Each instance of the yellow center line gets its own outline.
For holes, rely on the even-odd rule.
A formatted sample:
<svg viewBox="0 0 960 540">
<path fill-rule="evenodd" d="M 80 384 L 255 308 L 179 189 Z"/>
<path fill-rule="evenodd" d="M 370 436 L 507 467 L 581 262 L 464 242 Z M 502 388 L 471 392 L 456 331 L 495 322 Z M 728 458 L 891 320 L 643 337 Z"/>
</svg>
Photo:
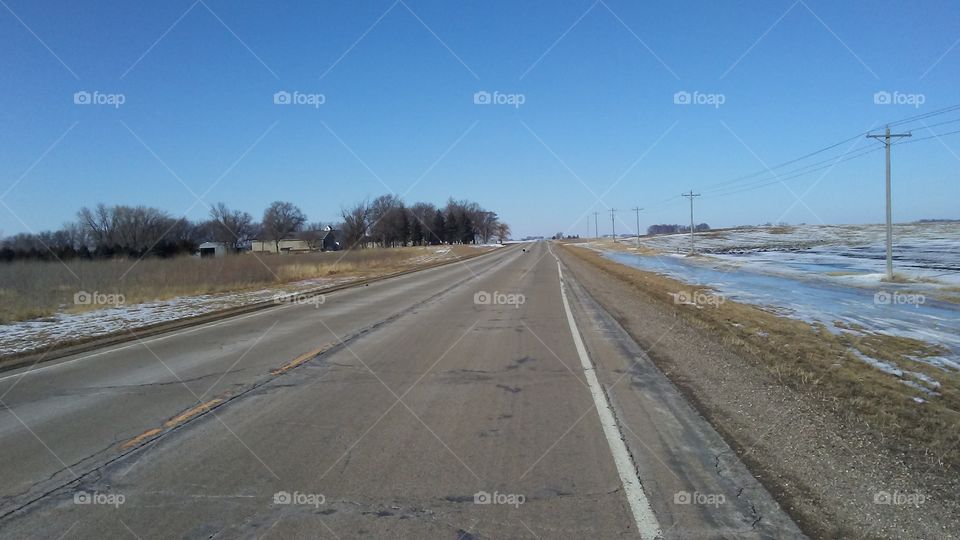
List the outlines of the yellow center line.
<svg viewBox="0 0 960 540">
<path fill-rule="evenodd" d="M 125 442 L 119 447 L 122 451 L 133 447 L 154 436 L 183 423 L 223 402 L 224 398 L 215 398 L 209 401 L 190 408 L 165 422 L 162 427 L 153 428 Z M 277 376 L 290 370 L 314 358 L 320 354 L 334 347 L 337 344 L 327 344 L 300 355 L 282 366 L 271 370 L 271 375 Z"/>
<path fill-rule="evenodd" d="M 121 445 L 121 450 L 125 450 L 137 445 L 143 441 L 163 431 L 161 428 L 154 428 L 143 433 L 126 442 Z"/>
<path fill-rule="evenodd" d="M 320 354 L 332 348 L 335 344 L 327 344 L 303 354 L 297 357 L 283 366 L 271 370 L 271 375 L 278 375 L 290 370 L 306 362 Z"/>
<path fill-rule="evenodd" d="M 217 404 L 223 401 L 221 398 L 215 398 L 207 402 L 196 406 L 189 409 L 165 422 L 164 427 L 167 428 L 171 428 L 182 423 L 199 414 L 208 410 Z"/>
</svg>

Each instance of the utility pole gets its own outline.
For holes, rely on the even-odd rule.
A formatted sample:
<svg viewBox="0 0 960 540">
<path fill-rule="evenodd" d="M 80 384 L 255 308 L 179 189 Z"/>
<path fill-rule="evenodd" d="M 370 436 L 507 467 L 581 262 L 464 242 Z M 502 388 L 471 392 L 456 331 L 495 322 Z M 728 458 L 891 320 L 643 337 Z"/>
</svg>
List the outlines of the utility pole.
<svg viewBox="0 0 960 540">
<path fill-rule="evenodd" d="M 615 215 L 616 209 L 612 208 L 610 210 L 611 215 L 611 219 L 612 233 L 613 242 L 616 243 L 615 222 Z"/>
<path fill-rule="evenodd" d="M 900 134 L 892 134 L 888 124 L 883 135 L 875 134 L 868 134 L 867 138 L 882 139 L 885 147 L 886 161 L 886 180 L 885 184 L 886 190 L 886 279 L 889 281 L 893 280 L 892 245 L 892 202 L 891 179 L 891 142 L 892 138 L 910 137 L 912 134 L 908 133 Z"/>
<path fill-rule="evenodd" d="M 702 195 L 700 194 L 695 194 L 692 190 L 688 193 L 680 194 L 684 197 L 689 198 L 690 202 L 690 239 L 691 243 L 690 254 L 693 254 L 695 252 L 694 239 L 694 217 L 693 206 L 694 198 Z"/>
<path fill-rule="evenodd" d="M 636 207 L 632 209 L 636 212 L 637 240 L 638 246 L 639 244 L 640 233 L 639 218 L 639 212 L 643 210 L 643 209 L 644 208 Z"/>
<path fill-rule="evenodd" d="M 595 238 L 599 239 L 598 219 L 598 212 L 594 212 L 595 220 Z"/>
</svg>

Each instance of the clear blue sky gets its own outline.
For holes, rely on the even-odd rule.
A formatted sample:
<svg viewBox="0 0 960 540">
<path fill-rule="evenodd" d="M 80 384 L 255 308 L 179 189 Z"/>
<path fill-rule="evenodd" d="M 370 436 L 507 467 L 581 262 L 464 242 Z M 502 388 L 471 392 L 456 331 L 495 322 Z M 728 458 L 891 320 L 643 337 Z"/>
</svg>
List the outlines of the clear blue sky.
<svg viewBox="0 0 960 540">
<path fill-rule="evenodd" d="M 85 204 L 146 204 L 195 219 L 207 214 L 190 189 L 207 203 L 222 201 L 259 217 L 270 200 L 293 200 L 314 220 L 336 220 L 342 205 L 392 190 L 410 202 L 470 198 L 500 213 L 517 235 L 588 232 L 584 213 L 644 205 L 641 224 L 686 222 L 688 207 L 678 194 L 765 168 L 894 120 L 960 103 L 960 10 L 954 1 L 754 1 L 638 2 L 617 0 L 517 1 L 382 0 L 309 2 L 178 0 L 159 2 L 1 0 L 0 9 L 0 188 L 0 230 L 5 234 L 56 228 Z M 883 156 L 879 152 L 788 183 L 724 197 L 705 195 L 697 200 L 697 219 L 716 227 L 768 221 L 850 223 L 883 221 Z M 898 147 L 894 153 L 895 219 L 960 218 L 960 135 Z M 323 105 L 275 105 L 273 95 L 279 90 L 324 95 Z M 673 104 L 677 91 L 723 94 L 722 106 Z M 74 104 L 77 91 L 123 94 L 122 106 Z M 522 106 L 474 104 L 477 91 L 523 94 Z M 923 94 L 923 105 L 873 103 L 877 91 Z M 633 213 L 620 212 L 618 230 L 634 229 Z M 601 214 L 601 232 L 609 232 L 609 214 Z M 856 149 L 878 144 L 864 139 Z"/>
</svg>

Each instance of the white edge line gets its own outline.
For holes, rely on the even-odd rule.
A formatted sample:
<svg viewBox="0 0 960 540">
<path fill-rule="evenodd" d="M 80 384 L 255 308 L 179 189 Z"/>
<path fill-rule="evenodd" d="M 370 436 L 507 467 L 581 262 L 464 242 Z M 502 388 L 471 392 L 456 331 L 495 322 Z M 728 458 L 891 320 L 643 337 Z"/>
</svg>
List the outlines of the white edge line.
<svg viewBox="0 0 960 540">
<path fill-rule="evenodd" d="M 662 531 L 644 492 L 619 428 L 616 423 L 606 396 L 603 392 L 571 311 L 566 292 L 566 288 L 559 259 L 557 259 L 558 274 L 560 278 L 560 286 L 561 296 L 569 326 L 601 423 L 606 438 L 622 483 L 639 533 L 641 538 L 653 540 L 661 537 Z"/>
</svg>

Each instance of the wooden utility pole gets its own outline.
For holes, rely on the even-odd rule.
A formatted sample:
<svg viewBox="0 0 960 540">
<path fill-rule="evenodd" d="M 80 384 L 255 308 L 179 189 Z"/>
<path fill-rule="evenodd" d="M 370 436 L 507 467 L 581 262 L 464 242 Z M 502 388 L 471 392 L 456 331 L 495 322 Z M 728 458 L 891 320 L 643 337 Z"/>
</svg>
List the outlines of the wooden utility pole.
<svg viewBox="0 0 960 540">
<path fill-rule="evenodd" d="M 639 207 L 636 207 L 631 210 L 635 211 L 636 215 L 636 226 L 638 242 L 639 242 L 640 233 L 639 218 L 639 213 L 644 209 Z"/>
<path fill-rule="evenodd" d="M 599 239 L 598 219 L 598 212 L 594 212 L 595 220 L 595 238 Z"/>
<path fill-rule="evenodd" d="M 612 233 L 613 242 L 616 243 L 615 224 L 615 215 L 616 209 L 611 208 L 610 211 L 611 215 L 611 219 Z"/>
<path fill-rule="evenodd" d="M 690 239 L 691 243 L 690 252 L 692 255 L 695 251 L 694 238 L 694 232 L 695 228 L 694 223 L 694 215 L 693 206 L 694 198 L 702 195 L 700 194 L 695 194 L 692 190 L 688 193 L 681 194 L 685 197 L 689 198 L 690 202 Z"/>
<path fill-rule="evenodd" d="M 892 138 L 910 137 L 911 133 L 899 134 L 891 134 L 889 125 L 887 125 L 884 134 L 868 134 L 867 137 L 882 140 L 885 147 L 886 161 L 886 179 L 885 183 L 886 191 L 886 278 L 888 281 L 893 280 L 892 245 L 892 201 L 891 178 L 891 142 Z"/>
<path fill-rule="evenodd" d="M 644 209 L 639 207 L 636 207 L 632 209 L 636 212 L 637 242 L 637 247 L 639 247 L 640 243 L 640 232 L 639 217 L 639 213 Z"/>
</svg>

